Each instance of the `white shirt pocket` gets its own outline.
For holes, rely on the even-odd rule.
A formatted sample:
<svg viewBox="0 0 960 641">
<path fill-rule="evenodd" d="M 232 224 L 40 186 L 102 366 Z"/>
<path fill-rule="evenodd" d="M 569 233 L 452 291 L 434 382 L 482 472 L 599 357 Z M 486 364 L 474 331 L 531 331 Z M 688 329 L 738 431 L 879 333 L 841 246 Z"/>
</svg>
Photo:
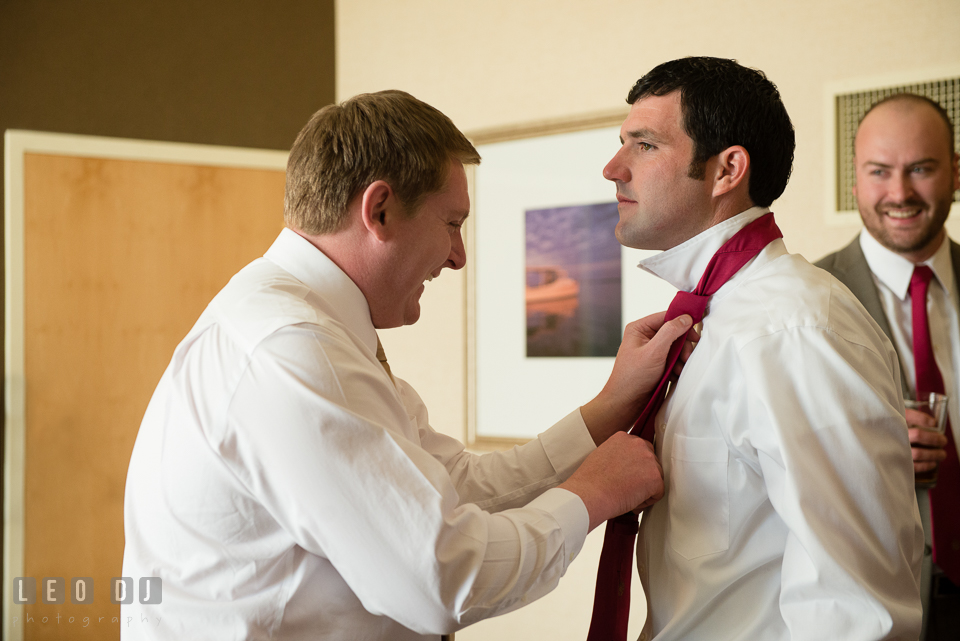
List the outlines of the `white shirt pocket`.
<svg viewBox="0 0 960 641">
<path fill-rule="evenodd" d="M 667 491 L 669 522 L 668 540 L 675 551 L 686 559 L 690 559 L 726 550 L 729 546 L 729 500 L 727 482 L 728 447 L 722 438 L 698 438 L 675 434 L 672 439 L 671 468 Z"/>
</svg>

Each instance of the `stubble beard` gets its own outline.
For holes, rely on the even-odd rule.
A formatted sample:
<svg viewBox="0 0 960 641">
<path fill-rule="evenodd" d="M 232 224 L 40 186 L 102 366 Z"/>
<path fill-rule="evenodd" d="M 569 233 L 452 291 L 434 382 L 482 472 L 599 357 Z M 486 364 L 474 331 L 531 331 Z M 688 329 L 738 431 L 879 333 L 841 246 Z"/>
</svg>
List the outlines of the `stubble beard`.
<svg viewBox="0 0 960 641">
<path fill-rule="evenodd" d="M 952 197 L 952 193 L 947 198 L 936 202 L 932 206 L 925 202 L 909 200 L 903 203 L 882 204 L 872 208 L 872 214 L 868 217 L 860 216 L 865 220 L 872 220 L 871 224 L 865 224 L 868 230 L 881 245 L 898 254 L 911 254 L 920 252 L 932 244 L 938 237 L 950 212 Z M 914 238 L 899 239 L 889 232 L 882 222 L 887 215 L 885 212 L 890 209 L 905 209 L 912 207 L 931 210 L 933 214 L 928 223 Z"/>
</svg>

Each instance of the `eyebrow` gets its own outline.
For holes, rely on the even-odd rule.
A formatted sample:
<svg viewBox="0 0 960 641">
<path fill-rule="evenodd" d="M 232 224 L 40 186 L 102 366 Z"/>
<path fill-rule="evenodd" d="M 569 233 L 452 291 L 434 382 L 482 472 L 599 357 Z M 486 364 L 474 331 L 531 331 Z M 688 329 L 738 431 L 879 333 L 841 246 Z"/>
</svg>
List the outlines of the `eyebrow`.
<svg viewBox="0 0 960 641">
<path fill-rule="evenodd" d="M 645 128 L 629 131 L 628 130 L 627 136 L 632 139 L 641 139 L 650 140 L 651 142 L 662 143 L 663 139 L 652 130 Z M 625 142 L 621 136 L 620 142 Z"/>
<path fill-rule="evenodd" d="M 932 157 L 921 159 L 906 164 L 905 167 L 911 167 L 928 164 L 932 164 L 939 165 L 939 160 Z M 866 166 L 868 165 L 886 169 L 895 167 L 892 165 L 878 161 L 868 160 L 862 164 Z"/>
</svg>

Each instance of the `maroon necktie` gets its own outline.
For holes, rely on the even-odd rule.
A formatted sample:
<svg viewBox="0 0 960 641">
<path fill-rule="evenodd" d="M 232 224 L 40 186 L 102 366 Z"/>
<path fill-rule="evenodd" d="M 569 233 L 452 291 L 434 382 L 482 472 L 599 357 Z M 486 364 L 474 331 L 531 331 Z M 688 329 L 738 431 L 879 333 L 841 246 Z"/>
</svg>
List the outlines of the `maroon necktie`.
<svg viewBox="0 0 960 641">
<path fill-rule="evenodd" d="M 947 439 L 945 460 L 940 463 L 937 475 L 937 485 L 929 490 L 933 547 L 933 560 L 954 583 L 960 583 L 960 464 L 949 421 L 945 433 Z M 930 393 L 944 393 L 944 384 L 935 360 L 929 330 L 926 305 L 928 286 L 933 274 L 929 266 L 917 265 L 910 282 L 912 313 L 913 345 L 916 373 L 916 391 L 918 399 L 926 398 Z"/>
<path fill-rule="evenodd" d="M 635 541 L 638 530 L 638 515 L 629 512 L 607 522 L 599 567 L 592 618 L 587 641 L 622 641 L 626 640 L 630 601 L 630 589 Z M 678 292 L 667 310 L 665 321 L 687 314 L 693 318 L 694 324 L 701 322 L 709 299 L 722 285 L 773 240 L 782 237 L 771 212 L 745 226 L 721 247 L 710 260 L 694 292 Z M 663 376 L 647 405 L 629 432 L 652 442 L 655 430 L 654 420 L 666 396 L 667 384 L 686 339 L 686 334 L 674 342 L 669 351 Z"/>
</svg>

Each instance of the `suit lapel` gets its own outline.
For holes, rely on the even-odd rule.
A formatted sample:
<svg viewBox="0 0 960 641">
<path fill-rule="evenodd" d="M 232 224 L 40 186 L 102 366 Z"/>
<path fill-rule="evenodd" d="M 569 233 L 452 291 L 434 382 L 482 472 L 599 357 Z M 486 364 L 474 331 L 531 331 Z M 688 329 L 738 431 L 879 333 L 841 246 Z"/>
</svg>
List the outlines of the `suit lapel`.
<svg viewBox="0 0 960 641">
<path fill-rule="evenodd" d="M 855 238 L 851 243 L 837 254 L 834 275 L 852 291 L 879 325 L 889 339 L 893 340 L 889 322 L 884 312 L 880 298 L 870 270 L 859 243 L 859 238 Z"/>
<path fill-rule="evenodd" d="M 955 280 L 958 290 L 960 290 L 960 246 L 956 243 L 948 238 L 948 242 L 950 242 L 950 246 L 951 262 Z M 954 305 L 958 307 L 958 314 L 960 314 L 960 301 L 954 301 Z"/>
</svg>

